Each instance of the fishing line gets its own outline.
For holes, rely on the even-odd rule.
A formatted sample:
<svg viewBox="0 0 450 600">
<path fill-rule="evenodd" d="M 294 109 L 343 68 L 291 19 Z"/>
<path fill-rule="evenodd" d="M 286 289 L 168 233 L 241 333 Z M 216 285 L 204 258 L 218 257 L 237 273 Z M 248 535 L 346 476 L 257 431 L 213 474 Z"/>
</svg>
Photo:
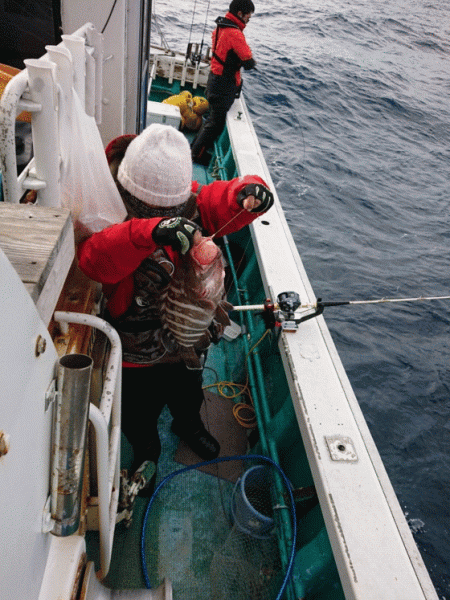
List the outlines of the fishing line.
<svg viewBox="0 0 450 600">
<path fill-rule="evenodd" d="M 227 236 L 224 236 L 224 244 L 227 249 L 228 257 L 228 261 L 233 264 L 233 268 L 236 273 L 239 272 L 241 267 L 244 262 L 247 252 L 247 251 L 251 244 L 251 238 L 249 235 L 244 247 L 241 250 L 241 256 L 236 264 L 232 257 Z M 232 277 L 229 283 L 228 288 L 226 291 L 227 295 L 231 288 L 235 282 L 236 293 L 239 294 L 238 281 L 234 282 Z"/>
<path fill-rule="evenodd" d="M 234 400 L 240 396 L 247 395 L 249 399 L 250 403 L 244 401 L 240 401 L 234 404 L 232 412 L 235 418 L 242 427 L 252 429 L 256 426 L 256 413 L 254 407 L 254 403 L 249 385 L 248 371 L 245 384 L 240 384 L 228 381 L 219 381 L 202 387 L 203 391 L 210 388 L 217 388 L 218 394 L 224 398 Z M 250 355 L 260 343 L 264 340 L 266 336 L 271 334 L 271 330 L 267 329 L 264 333 L 253 345 L 246 354 L 244 363 L 246 363 Z M 227 390 L 231 392 L 229 394 Z"/>
<path fill-rule="evenodd" d="M 233 415 L 240 425 L 246 428 L 254 428 L 256 421 L 256 417 L 253 400 L 249 386 L 248 373 L 247 371 L 246 381 L 244 385 L 226 381 L 220 381 L 203 387 L 204 390 L 213 387 L 217 388 L 218 392 L 222 397 L 233 400 L 245 394 L 249 397 L 249 403 L 243 401 L 235 403 L 233 407 Z M 231 288 L 233 281 L 239 298 L 239 292 L 234 263 L 226 236 L 224 236 L 224 241 L 227 252 L 229 264 L 234 276 L 229 286 Z M 271 333 L 269 329 L 266 329 L 262 336 L 258 339 L 248 351 L 245 357 L 244 364 L 246 364 L 250 355 L 261 342 Z M 207 239 L 212 239 L 235 218 L 241 214 L 246 209 L 242 209 L 220 229 Z M 245 247 L 240 261 L 244 260 L 246 249 Z M 231 394 L 225 392 L 227 389 L 231 390 Z M 251 241 L 247 240 L 247 246 Z"/>
<path fill-rule="evenodd" d="M 226 223 L 214 233 L 206 239 L 210 239 L 211 240 L 215 237 L 235 219 L 241 215 L 246 209 L 243 208 Z M 250 243 L 250 238 L 247 242 L 246 246 L 243 250 L 242 254 L 242 258 L 238 264 L 238 268 L 244 259 L 246 251 Z M 225 245 L 228 245 L 227 236 L 223 236 Z M 228 260 L 232 261 L 231 253 L 229 253 Z M 231 287 L 233 282 L 230 282 L 229 289 L 225 291 L 228 292 Z M 234 269 L 234 264 L 233 267 Z"/>
<path fill-rule="evenodd" d="M 209 237 L 209 239 L 213 239 L 215 237 L 224 229 L 235 219 L 241 215 L 246 209 L 243 208 L 226 223 L 214 233 Z"/>
</svg>

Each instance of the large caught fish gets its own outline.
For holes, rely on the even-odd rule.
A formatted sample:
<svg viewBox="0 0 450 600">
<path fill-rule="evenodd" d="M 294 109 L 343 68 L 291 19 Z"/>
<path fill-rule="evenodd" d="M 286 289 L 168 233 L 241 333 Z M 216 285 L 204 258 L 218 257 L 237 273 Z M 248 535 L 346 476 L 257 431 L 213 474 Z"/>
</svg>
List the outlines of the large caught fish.
<svg viewBox="0 0 450 600">
<path fill-rule="evenodd" d="M 199 244 L 195 245 L 187 255 L 183 257 L 164 296 L 161 308 L 161 316 L 164 330 L 163 343 L 170 352 L 178 351 L 188 368 L 193 369 L 202 368 L 197 351 L 205 350 L 211 344 L 211 335 L 209 328 L 214 319 L 223 326 L 229 325 L 230 321 L 227 312 L 233 307 L 225 299 L 224 278 L 225 274 L 223 257 L 220 248 L 209 238 L 202 238 Z"/>
</svg>

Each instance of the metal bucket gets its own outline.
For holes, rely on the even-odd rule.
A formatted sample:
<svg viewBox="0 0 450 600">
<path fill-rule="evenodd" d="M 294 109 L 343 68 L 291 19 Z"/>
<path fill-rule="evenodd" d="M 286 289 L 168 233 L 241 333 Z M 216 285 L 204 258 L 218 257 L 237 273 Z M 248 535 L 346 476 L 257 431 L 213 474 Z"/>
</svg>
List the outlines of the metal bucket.
<svg viewBox="0 0 450 600">
<path fill-rule="evenodd" d="M 237 482 L 234 490 L 231 509 L 235 524 L 238 530 L 255 538 L 260 539 L 265 539 L 271 536 L 274 525 L 271 494 L 272 480 L 271 472 L 270 468 L 263 466 L 254 466 L 247 470 Z"/>
</svg>

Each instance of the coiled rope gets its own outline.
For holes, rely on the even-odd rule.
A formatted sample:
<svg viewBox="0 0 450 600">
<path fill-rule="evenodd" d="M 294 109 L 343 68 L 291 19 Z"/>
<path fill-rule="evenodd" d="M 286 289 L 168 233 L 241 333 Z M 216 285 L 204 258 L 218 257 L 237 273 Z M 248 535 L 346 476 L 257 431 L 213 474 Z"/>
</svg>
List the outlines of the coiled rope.
<svg viewBox="0 0 450 600">
<path fill-rule="evenodd" d="M 228 381 L 221 381 L 203 386 L 203 390 L 213 388 L 217 388 L 218 394 L 224 398 L 233 400 L 244 395 L 248 396 L 250 403 L 242 401 L 234 404 L 232 411 L 235 418 L 242 427 L 249 429 L 255 428 L 257 422 L 255 413 L 254 404 L 249 385 L 248 375 L 245 384 L 240 384 Z M 264 333 L 247 352 L 244 363 L 246 363 L 250 355 L 259 344 L 264 340 L 267 335 L 271 333 L 268 328 Z"/>
</svg>

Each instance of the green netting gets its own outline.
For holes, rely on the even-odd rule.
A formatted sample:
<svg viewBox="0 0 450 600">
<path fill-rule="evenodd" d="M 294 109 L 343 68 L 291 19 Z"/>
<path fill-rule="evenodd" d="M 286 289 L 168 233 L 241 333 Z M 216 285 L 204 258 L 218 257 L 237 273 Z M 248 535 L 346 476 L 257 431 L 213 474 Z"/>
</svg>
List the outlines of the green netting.
<svg viewBox="0 0 450 600">
<path fill-rule="evenodd" d="M 284 585 L 291 565 L 282 564 L 279 551 L 281 511 L 292 516 L 295 512 L 290 501 L 290 487 L 286 479 L 282 484 L 285 493 L 279 496 L 280 483 L 274 486 L 275 478 L 281 479 L 278 467 L 271 461 L 257 463 L 262 457 L 247 457 L 242 473 L 237 482 L 227 481 L 201 471 L 205 462 L 199 466 L 180 469 L 161 482 L 149 504 L 147 516 L 144 520 L 142 546 L 144 572 L 149 587 L 156 588 L 166 579 L 172 584 L 174 600 L 242 599 L 263 600 L 275 599 Z M 291 549 L 293 555 L 294 538 Z"/>
</svg>

